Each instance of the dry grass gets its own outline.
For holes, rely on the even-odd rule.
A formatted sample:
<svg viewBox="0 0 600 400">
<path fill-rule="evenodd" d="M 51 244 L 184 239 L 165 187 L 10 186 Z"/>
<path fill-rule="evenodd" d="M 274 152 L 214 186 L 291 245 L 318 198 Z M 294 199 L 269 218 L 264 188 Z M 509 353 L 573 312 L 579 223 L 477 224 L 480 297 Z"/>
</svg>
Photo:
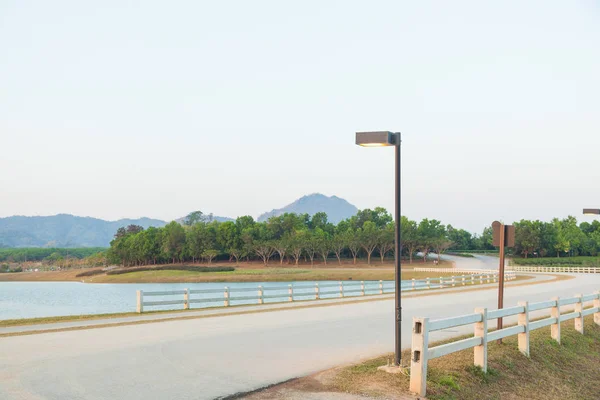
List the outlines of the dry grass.
<svg viewBox="0 0 600 400">
<path fill-rule="evenodd" d="M 531 358 L 527 358 L 518 351 L 516 336 L 505 339 L 503 344 L 490 343 L 488 358 L 489 362 L 487 375 L 473 366 L 473 350 L 467 350 L 430 361 L 428 373 L 428 398 L 434 400 L 524 399 L 541 400 L 591 400 L 600 398 L 600 381 L 599 377 L 600 354 L 600 327 L 593 323 L 593 316 L 585 318 L 585 335 L 580 334 L 574 330 L 573 321 L 562 323 L 562 344 L 559 345 L 550 338 L 550 327 L 531 332 L 530 343 Z M 377 370 L 378 366 L 385 365 L 392 354 L 353 366 L 339 369 L 326 385 L 328 390 L 389 398 L 401 398 L 407 394 L 409 385 L 409 376 L 388 374 Z M 411 359 L 408 351 L 403 354 L 404 360 Z"/>
<path fill-rule="evenodd" d="M 88 270 L 78 270 L 20 273 L 10 273 L 0 274 L 0 281 L 73 281 L 91 283 L 162 283 L 207 282 L 246 282 L 337 280 L 394 280 L 393 262 L 388 260 L 383 264 L 375 260 L 370 266 L 365 263 L 344 263 L 340 265 L 331 262 L 326 265 L 321 264 L 296 266 L 273 264 L 266 267 L 259 263 L 245 263 L 235 266 L 236 270 L 231 272 L 220 272 L 168 271 L 151 271 L 135 272 L 119 275 L 99 275 L 87 277 L 75 277 L 80 273 Z M 417 279 L 429 277 L 436 277 L 449 274 L 416 272 L 411 270 L 416 266 L 432 266 L 432 263 L 403 264 L 403 279 Z M 234 266 L 234 263 L 215 263 L 214 265 Z M 442 264 L 440 266 L 451 267 L 451 263 Z"/>
</svg>

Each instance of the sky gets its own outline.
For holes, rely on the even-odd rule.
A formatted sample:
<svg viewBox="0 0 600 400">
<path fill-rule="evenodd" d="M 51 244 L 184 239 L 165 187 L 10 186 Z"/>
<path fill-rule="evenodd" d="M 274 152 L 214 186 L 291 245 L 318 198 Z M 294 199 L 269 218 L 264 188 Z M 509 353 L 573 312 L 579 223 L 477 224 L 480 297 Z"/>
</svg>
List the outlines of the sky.
<svg viewBox="0 0 600 400">
<path fill-rule="evenodd" d="M 108 219 L 147 217 L 171 220 L 196 209 L 222 216 L 257 215 L 314 192 L 342 197 L 360 208 L 394 207 L 394 152 L 391 148 L 367 149 L 354 145 L 355 131 L 389 130 L 402 132 L 402 213 L 412 219 L 431 218 L 478 233 L 494 220 L 547 219 L 575 215 L 581 221 L 590 219 L 580 215 L 583 207 L 600 207 L 600 173 L 597 156 L 600 149 L 600 4 L 596 1 L 355 1 L 139 1 L 105 0 L 100 2 L 0 0 L 0 216 L 71 214 Z"/>
</svg>

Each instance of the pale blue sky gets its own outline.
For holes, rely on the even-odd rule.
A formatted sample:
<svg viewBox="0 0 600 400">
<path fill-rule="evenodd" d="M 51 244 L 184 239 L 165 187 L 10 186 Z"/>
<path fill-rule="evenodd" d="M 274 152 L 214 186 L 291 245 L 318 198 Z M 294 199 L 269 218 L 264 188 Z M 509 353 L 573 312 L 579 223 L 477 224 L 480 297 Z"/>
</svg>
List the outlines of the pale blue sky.
<svg viewBox="0 0 600 400">
<path fill-rule="evenodd" d="M 600 149 L 600 7 L 597 1 L 238 1 L 0 1 L 0 215 L 48 215 L 62 212 L 108 219 L 146 216 L 171 220 L 195 209 L 227 216 L 254 215 L 286 204 L 305 194 L 317 192 L 343 197 L 360 208 L 381 205 L 393 209 L 393 150 L 355 147 L 355 130 L 395 130 L 403 132 L 403 213 L 413 219 L 431 217 L 477 232 L 493 220 L 544 219 L 571 214 L 579 216 L 583 207 L 600 207 L 600 175 L 597 156 Z"/>
</svg>

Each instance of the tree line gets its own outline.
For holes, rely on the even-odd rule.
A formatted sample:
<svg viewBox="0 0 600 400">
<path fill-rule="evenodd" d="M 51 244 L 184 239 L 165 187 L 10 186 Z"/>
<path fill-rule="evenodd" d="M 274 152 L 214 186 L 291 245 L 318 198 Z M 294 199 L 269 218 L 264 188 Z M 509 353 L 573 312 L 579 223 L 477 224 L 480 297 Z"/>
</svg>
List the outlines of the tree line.
<svg viewBox="0 0 600 400">
<path fill-rule="evenodd" d="M 571 216 L 564 219 L 556 218 L 549 222 L 524 220 L 515 223 L 515 253 L 525 258 L 532 256 L 543 257 L 586 256 L 598 256 L 600 249 L 600 222 L 596 220 L 591 223 L 586 222 L 578 223 L 575 217 Z"/>
<path fill-rule="evenodd" d="M 108 252 L 108 261 L 125 266 L 186 262 L 205 262 L 209 264 L 216 260 L 226 259 L 237 263 L 242 260 L 259 260 L 266 265 L 271 261 L 298 265 L 302 260 L 313 265 L 316 259 L 327 265 L 331 258 L 341 264 L 344 258 L 356 263 L 359 258 L 365 258 L 368 264 L 372 264 L 374 257 L 384 262 L 385 258 L 393 256 L 395 235 L 393 217 L 383 208 L 360 210 L 356 215 L 335 224 L 328 222 L 326 213 L 317 213 L 312 216 L 288 213 L 271 218 L 265 222 L 256 222 L 251 216 L 244 216 L 228 222 L 207 221 L 200 212 L 194 212 L 184 219 L 183 224 L 174 221 L 162 228 L 143 228 L 133 225 L 118 230 Z M 424 261 L 430 252 L 441 254 L 454 245 L 464 249 L 491 249 L 491 229 L 487 229 L 480 237 L 461 229 L 456 229 L 435 219 L 424 219 L 418 223 L 403 216 L 401 222 L 403 255 L 412 263 L 414 254 L 421 253 Z"/>
</svg>

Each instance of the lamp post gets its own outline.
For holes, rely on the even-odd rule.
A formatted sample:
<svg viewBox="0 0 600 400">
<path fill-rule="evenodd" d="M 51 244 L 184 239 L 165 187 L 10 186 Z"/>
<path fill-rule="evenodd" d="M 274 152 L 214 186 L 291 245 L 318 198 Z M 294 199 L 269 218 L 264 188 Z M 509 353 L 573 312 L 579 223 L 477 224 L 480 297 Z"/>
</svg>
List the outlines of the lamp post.
<svg viewBox="0 0 600 400">
<path fill-rule="evenodd" d="M 365 147 L 376 147 L 395 146 L 395 358 L 394 363 L 396 367 L 401 367 L 401 324 L 402 318 L 401 295 L 401 134 L 387 131 L 380 131 L 376 132 L 356 132 L 356 144 Z"/>
</svg>

